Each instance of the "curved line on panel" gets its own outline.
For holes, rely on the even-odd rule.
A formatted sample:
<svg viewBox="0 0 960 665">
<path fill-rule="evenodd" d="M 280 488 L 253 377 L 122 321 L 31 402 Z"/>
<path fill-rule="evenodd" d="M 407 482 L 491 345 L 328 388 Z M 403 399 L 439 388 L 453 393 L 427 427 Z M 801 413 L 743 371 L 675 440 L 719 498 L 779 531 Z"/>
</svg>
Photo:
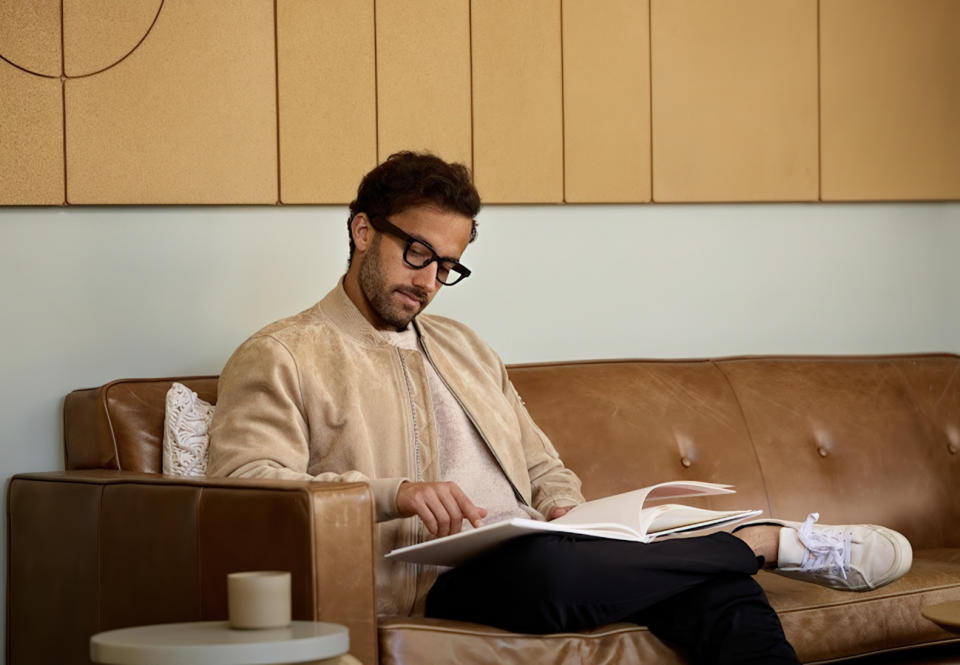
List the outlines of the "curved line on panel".
<svg viewBox="0 0 960 665">
<path fill-rule="evenodd" d="M 14 62 L 6 57 L 0 52 L 0 60 L 28 74 L 44 78 L 53 79 L 59 79 L 60 75 L 55 75 L 45 74 L 31 70 Z"/>
<path fill-rule="evenodd" d="M 164 5 L 165 0 L 160 0 L 156 13 L 149 27 L 137 43 L 123 56 L 113 63 L 95 71 L 83 74 L 64 77 L 68 79 L 78 79 L 93 76 L 108 70 L 116 66 L 122 62 L 138 49 L 150 34 L 156 24 Z"/>
</svg>

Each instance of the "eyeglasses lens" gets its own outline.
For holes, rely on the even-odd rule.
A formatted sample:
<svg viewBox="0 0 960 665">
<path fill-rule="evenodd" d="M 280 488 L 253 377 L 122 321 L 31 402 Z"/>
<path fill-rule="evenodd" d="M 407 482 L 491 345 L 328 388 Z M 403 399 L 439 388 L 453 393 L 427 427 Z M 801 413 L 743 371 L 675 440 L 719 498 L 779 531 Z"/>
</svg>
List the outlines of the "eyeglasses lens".
<svg viewBox="0 0 960 665">
<path fill-rule="evenodd" d="M 452 261 L 440 259 L 432 249 L 419 241 L 413 240 L 408 244 L 404 254 L 404 259 L 411 267 L 419 269 L 424 268 L 436 259 L 438 264 L 437 273 L 437 280 L 446 285 L 454 284 L 465 276 L 463 267 Z"/>
<path fill-rule="evenodd" d="M 413 240 L 408 245 L 405 252 L 404 258 L 411 267 L 418 268 L 423 268 L 438 256 L 428 247 L 419 241 Z"/>
</svg>

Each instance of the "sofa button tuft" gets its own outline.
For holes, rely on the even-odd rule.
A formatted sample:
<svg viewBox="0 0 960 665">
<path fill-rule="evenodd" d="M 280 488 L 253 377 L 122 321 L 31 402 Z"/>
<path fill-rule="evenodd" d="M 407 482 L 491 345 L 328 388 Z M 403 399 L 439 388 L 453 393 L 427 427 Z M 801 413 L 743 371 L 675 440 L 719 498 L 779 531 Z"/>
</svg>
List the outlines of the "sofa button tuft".
<svg viewBox="0 0 960 665">
<path fill-rule="evenodd" d="M 680 461 L 681 461 L 681 465 L 685 468 L 689 468 L 691 467 L 693 463 L 691 459 L 689 457 L 683 456 Z"/>
<path fill-rule="evenodd" d="M 828 456 L 828 451 L 825 447 L 821 446 L 818 447 L 818 452 L 819 456 L 824 457 L 824 458 Z"/>
</svg>

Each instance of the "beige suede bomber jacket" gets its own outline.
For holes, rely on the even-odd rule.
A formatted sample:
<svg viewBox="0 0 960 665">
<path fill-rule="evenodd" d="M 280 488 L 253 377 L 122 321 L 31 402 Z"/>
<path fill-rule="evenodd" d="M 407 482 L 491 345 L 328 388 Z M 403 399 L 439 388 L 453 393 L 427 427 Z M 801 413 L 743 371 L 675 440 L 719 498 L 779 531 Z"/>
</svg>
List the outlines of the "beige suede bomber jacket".
<svg viewBox="0 0 960 665">
<path fill-rule="evenodd" d="M 435 424 L 423 358 L 419 352 L 399 349 L 386 341 L 351 302 L 340 283 L 313 308 L 269 325 L 252 336 L 234 352 L 220 375 L 217 406 L 211 428 L 208 473 L 217 476 L 305 479 L 369 482 L 375 499 L 380 555 L 377 572 L 377 605 L 380 614 L 407 614 L 422 610 L 422 601 L 438 573 L 434 567 L 384 560 L 384 553 L 429 537 L 417 518 L 400 518 L 396 504 L 397 489 L 404 480 L 440 481 Z M 564 466 L 549 440 L 531 419 L 513 387 L 501 359 L 468 328 L 443 316 L 419 315 L 414 323 L 427 355 L 480 432 L 520 499 L 545 515 L 552 507 L 582 503 L 579 478 Z"/>
</svg>

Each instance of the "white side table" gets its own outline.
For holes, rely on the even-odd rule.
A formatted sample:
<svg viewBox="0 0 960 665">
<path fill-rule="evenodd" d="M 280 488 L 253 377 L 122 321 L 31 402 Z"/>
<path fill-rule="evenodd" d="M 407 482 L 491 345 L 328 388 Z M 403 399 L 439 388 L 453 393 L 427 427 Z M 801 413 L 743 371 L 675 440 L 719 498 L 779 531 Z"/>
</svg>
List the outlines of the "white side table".
<svg viewBox="0 0 960 665">
<path fill-rule="evenodd" d="M 960 601 L 951 601 L 921 608 L 921 612 L 923 616 L 946 630 L 955 633 L 960 634 Z"/>
<path fill-rule="evenodd" d="M 349 633 L 346 627 L 338 624 L 295 620 L 288 628 L 253 630 L 232 630 L 226 621 L 213 622 L 195 622 L 134 627 L 103 632 L 92 636 L 90 642 L 90 654 L 92 661 L 106 665 L 256 665 L 301 663 L 344 655 L 349 650 Z"/>
</svg>

